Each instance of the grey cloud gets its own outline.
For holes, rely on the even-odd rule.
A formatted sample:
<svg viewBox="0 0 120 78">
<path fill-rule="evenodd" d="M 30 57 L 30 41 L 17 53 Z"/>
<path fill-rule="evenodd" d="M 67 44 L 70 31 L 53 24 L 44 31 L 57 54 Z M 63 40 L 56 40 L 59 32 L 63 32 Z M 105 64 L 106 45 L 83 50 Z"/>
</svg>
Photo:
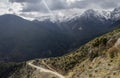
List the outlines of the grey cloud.
<svg viewBox="0 0 120 78">
<path fill-rule="evenodd" d="M 101 2 L 100 5 L 101 7 L 106 9 L 119 7 L 120 5 L 120 0 L 105 0 L 105 2 Z"/>
<path fill-rule="evenodd" d="M 95 8 L 99 7 L 104 9 L 108 9 L 115 8 L 119 6 L 120 6 L 120 0 L 82 0 L 84 1 L 80 1 L 75 3 L 71 5 L 71 7 L 75 7 L 84 9 L 87 8 Z"/>
<path fill-rule="evenodd" d="M 120 6 L 120 0 L 83 0 L 81 1 L 77 0 L 76 2 L 69 4 L 65 1 L 67 0 L 45 0 L 48 6 L 51 10 L 57 10 L 62 9 L 77 8 L 85 9 L 88 8 L 86 9 L 91 8 L 95 8 L 99 7 L 105 9 L 109 9 L 114 8 Z M 48 12 L 47 9 L 43 3 L 41 5 L 41 1 L 43 0 L 8 0 L 11 2 L 25 3 L 25 4 L 22 11 L 24 12 L 28 11 L 26 12 L 33 11 L 44 12 Z"/>
<path fill-rule="evenodd" d="M 29 12 L 36 11 L 40 12 L 38 11 L 43 12 L 48 12 L 48 11 L 47 7 L 43 4 L 42 0 L 10 0 L 8 1 L 13 3 L 16 2 L 21 3 L 25 3 L 25 5 L 23 5 L 23 10 L 22 11 L 24 12 Z M 48 5 L 49 9 L 53 10 L 64 9 L 66 8 L 65 0 L 45 0 L 46 4 Z"/>
<path fill-rule="evenodd" d="M 47 7 L 46 9 L 45 5 L 38 3 L 35 4 L 27 3 L 27 5 L 24 5 L 24 7 L 22 11 L 25 12 L 32 12 L 35 11 L 33 12 L 37 11 L 44 12 L 48 12 Z"/>
<path fill-rule="evenodd" d="M 22 11 L 25 12 L 34 11 L 47 12 L 48 12 L 48 8 L 45 6 L 41 0 L 37 1 L 39 2 L 33 2 L 35 3 L 31 2 L 32 3 L 28 2 L 27 3 L 24 7 Z M 67 7 L 64 0 L 46 0 L 46 3 L 51 11 L 52 10 L 65 9 Z"/>
<path fill-rule="evenodd" d="M 64 9 L 67 7 L 66 4 L 65 0 L 47 0 L 49 1 L 46 0 L 48 5 L 49 6 L 51 10 Z"/>
<path fill-rule="evenodd" d="M 34 2 L 32 3 L 37 2 L 41 0 L 9 0 L 9 2 L 16 2 L 20 3 L 25 2 L 30 3 Z"/>
</svg>

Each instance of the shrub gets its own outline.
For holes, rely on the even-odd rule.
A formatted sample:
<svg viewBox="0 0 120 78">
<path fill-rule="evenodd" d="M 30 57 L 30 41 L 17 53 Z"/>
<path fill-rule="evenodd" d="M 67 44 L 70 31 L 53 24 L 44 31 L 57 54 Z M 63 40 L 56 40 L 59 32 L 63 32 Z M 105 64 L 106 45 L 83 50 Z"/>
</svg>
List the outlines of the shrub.
<svg viewBox="0 0 120 78">
<path fill-rule="evenodd" d="M 107 38 L 103 37 L 99 38 L 95 39 L 95 40 L 92 44 L 93 47 L 97 47 L 98 46 L 101 44 L 106 45 L 107 41 Z"/>
</svg>

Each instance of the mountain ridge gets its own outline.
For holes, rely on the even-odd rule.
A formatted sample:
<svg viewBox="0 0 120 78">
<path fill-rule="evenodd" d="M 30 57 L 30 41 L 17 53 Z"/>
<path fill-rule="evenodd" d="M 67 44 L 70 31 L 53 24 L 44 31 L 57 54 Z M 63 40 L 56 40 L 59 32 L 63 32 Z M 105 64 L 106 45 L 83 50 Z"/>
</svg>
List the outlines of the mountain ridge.
<svg viewBox="0 0 120 78">
<path fill-rule="evenodd" d="M 87 78 L 95 77 L 93 78 L 102 77 L 112 77 L 119 78 L 119 68 L 120 60 L 119 62 L 120 48 L 119 50 L 120 44 L 120 30 L 119 28 L 115 30 L 106 34 L 96 38 L 93 40 L 92 40 L 86 44 L 82 46 L 76 50 L 70 53 L 60 57 L 51 58 L 39 59 L 32 60 L 25 62 L 22 63 L 17 65 L 16 67 L 10 67 L 15 70 L 13 70 L 9 71 L 10 74 L 6 77 L 3 78 L 38 78 L 40 77 L 51 78 L 56 76 L 45 75 L 45 76 L 43 75 L 48 73 L 42 72 L 38 73 L 34 73 L 39 71 L 33 67 L 32 67 L 27 64 L 32 62 L 30 61 L 34 61 L 31 63 L 36 66 L 46 68 L 51 71 L 60 73 L 60 74 L 64 75 L 65 78 L 84 78 L 89 77 Z M 46 67 L 49 66 L 50 68 Z M 51 68 L 53 69 L 50 69 Z M 10 73 L 11 72 L 13 73 Z"/>
<path fill-rule="evenodd" d="M 116 8 L 111 11 L 107 10 L 102 9 L 104 10 L 97 9 L 93 9 L 81 10 L 79 12 L 79 9 L 77 9 L 73 10 L 75 9 L 69 10 L 68 9 L 69 15 L 63 10 L 62 9 L 59 13 L 59 11 L 57 12 L 53 12 L 53 16 L 51 15 L 46 16 L 42 16 L 42 18 L 40 17 L 39 19 L 39 17 L 34 20 L 42 21 L 46 21 L 47 20 L 55 23 L 56 22 L 61 22 L 70 21 L 81 17 L 82 16 L 87 16 L 87 14 L 92 14 L 97 16 L 95 17 L 101 17 L 105 19 L 106 20 L 107 20 L 111 19 L 116 21 L 119 20 L 119 16 L 120 18 L 119 13 L 119 9 L 120 11 L 119 7 Z M 70 12 L 72 13 L 74 14 L 70 14 Z M 51 19 L 55 18 L 54 19 L 54 20 Z M 56 14 L 57 13 L 59 14 Z"/>
<path fill-rule="evenodd" d="M 90 40 L 94 38 L 112 30 L 118 27 L 120 27 L 115 25 L 119 21 L 114 21 L 111 19 L 107 19 L 101 14 L 99 14 L 99 12 L 92 10 L 92 11 L 90 9 L 87 13 L 89 15 L 80 15 L 82 16 L 74 19 L 75 20 L 70 20 L 62 22 L 57 22 L 57 23 L 49 21 L 40 21 L 36 20 L 32 21 L 26 20 L 18 16 L 14 15 L 6 15 L 0 16 L 0 36 L 1 34 L 0 41 L 0 56 L 1 56 L 0 60 L 3 61 L 19 61 L 32 59 L 37 58 L 39 58 L 54 57 L 63 55 L 71 51 L 84 44 Z M 91 11 L 91 13 L 89 12 L 90 11 Z M 8 55 L 5 54 L 7 53 Z"/>
</svg>

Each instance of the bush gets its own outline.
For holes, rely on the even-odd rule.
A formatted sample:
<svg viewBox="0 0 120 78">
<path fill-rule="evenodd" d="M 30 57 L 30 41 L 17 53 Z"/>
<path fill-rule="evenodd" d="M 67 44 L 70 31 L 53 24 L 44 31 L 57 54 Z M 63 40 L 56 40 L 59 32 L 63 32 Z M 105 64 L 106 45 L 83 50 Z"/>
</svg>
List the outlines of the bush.
<svg viewBox="0 0 120 78">
<path fill-rule="evenodd" d="M 106 45 L 107 41 L 107 38 L 103 37 L 99 38 L 95 39 L 95 40 L 92 44 L 93 47 L 97 47 L 98 46 L 101 44 Z"/>
</svg>

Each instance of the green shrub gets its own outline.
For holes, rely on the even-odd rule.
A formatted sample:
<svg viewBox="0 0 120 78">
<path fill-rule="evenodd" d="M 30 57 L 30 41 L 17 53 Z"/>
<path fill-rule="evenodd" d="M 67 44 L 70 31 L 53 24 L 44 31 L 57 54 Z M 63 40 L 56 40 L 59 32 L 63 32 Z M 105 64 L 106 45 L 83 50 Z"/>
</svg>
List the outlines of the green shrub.
<svg viewBox="0 0 120 78">
<path fill-rule="evenodd" d="M 101 44 L 106 45 L 107 41 L 107 38 L 103 37 L 99 38 L 95 39 L 95 40 L 92 44 L 93 47 L 97 47 L 98 46 Z"/>
</svg>

